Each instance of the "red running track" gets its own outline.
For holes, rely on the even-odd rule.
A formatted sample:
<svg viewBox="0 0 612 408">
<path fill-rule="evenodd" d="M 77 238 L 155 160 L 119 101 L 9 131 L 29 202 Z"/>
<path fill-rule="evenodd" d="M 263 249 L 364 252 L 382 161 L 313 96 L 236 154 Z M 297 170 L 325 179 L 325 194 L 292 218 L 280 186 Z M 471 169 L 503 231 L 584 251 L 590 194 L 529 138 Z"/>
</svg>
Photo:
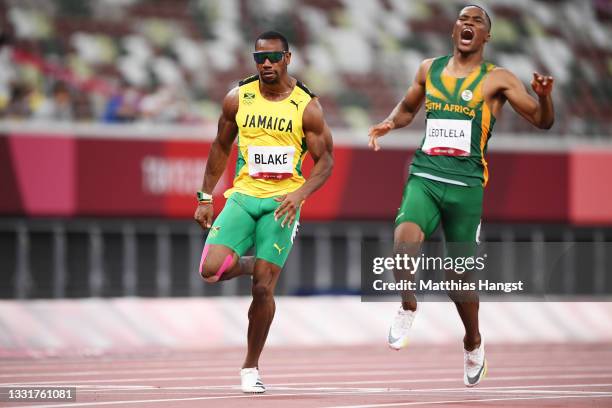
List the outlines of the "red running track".
<svg viewBox="0 0 612 408">
<path fill-rule="evenodd" d="M 280 348 L 265 350 L 261 360 L 261 375 L 269 390 L 264 395 L 245 395 L 240 392 L 238 373 L 244 351 L 235 349 L 191 352 L 165 352 L 150 354 L 52 358 L 41 359 L 5 358 L 0 362 L 0 385 L 77 386 L 77 402 L 17 403 L 0 403 L 0 406 L 75 407 L 99 406 L 144 408 L 181 407 L 310 407 L 424 407 L 428 406 L 463 407 L 612 407 L 612 344 L 577 344 L 528 346 L 510 345 L 492 345 L 486 348 L 490 374 L 476 388 L 468 389 L 463 386 L 461 344 L 450 346 L 414 346 L 398 352 L 387 349 L 383 345 L 324 348 Z"/>
</svg>

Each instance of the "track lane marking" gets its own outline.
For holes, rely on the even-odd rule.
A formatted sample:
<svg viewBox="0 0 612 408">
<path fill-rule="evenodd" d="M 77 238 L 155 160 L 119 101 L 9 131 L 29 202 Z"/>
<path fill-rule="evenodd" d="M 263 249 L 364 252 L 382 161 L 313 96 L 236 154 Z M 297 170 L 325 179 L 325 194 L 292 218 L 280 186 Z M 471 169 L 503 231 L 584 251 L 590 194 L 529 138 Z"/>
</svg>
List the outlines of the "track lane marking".
<svg viewBox="0 0 612 408">
<path fill-rule="evenodd" d="M 612 398 L 612 393 L 605 395 L 581 396 L 583 395 L 561 396 L 522 397 L 498 398 L 473 399 L 467 400 L 449 400 L 429 401 L 419 402 L 397 403 L 378 404 L 358 405 L 345 405 L 322 407 L 325 408 L 372 408 L 397 407 L 427 405 L 454 404 L 474 403 L 497 402 L 528 400 L 562 399 L 577 398 Z"/>
</svg>

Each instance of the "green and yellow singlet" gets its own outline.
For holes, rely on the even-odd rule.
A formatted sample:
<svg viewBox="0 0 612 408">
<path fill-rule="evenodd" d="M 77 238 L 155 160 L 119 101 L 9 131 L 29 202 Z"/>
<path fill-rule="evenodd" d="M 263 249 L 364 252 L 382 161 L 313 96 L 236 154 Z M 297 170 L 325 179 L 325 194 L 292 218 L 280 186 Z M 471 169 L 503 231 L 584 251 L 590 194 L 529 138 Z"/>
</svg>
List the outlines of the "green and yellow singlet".
<svg viewBox="0 0 612 408">
<path fill-rule="evenodd" d="M 434 60 L 427 74 L 426 83 L 426 133 L 420 146 L 415 153 L 410 170 L 411 174 L 453 184 L 469 186 L 486 185 L 488 180 L 488 170 L 485 155 L 495 121 L 494 117 L 484 101 L 482 85 L 487 74 L 493 70 L 494 65 L 484 62 L 466 77 L 456 78 L 442 73 L 452 55 L 448 55 Z"/>
<path fill-rule="evenodd" d="M 302 163 L 307 150 L 302 124 L 303 113 L 310 100 L 315 97 L 299 80 L 288 97 L 280 101 L 269 101 L 262 96 L 259 89 L 259 77 L 256 75 L 239 82 L 239 108 L 235 118 L 238 128 L 238 156 L 233 186 L 223 194 L 228 198 L 232 193 L 237 192 L 256 197 L 266 198 L 293 192 L 306 181 L 302 175 Z"/>
</svg>

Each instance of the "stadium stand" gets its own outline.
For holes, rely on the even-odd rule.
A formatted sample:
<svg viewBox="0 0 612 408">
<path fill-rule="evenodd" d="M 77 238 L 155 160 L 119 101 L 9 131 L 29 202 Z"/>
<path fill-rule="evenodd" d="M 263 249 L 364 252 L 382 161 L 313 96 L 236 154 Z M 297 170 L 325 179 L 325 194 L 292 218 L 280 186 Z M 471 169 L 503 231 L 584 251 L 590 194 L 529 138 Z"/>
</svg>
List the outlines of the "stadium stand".
<svg viewBox="0 0 612 408">
<path fill-rule="evenodd" d="M 6 0 L 0 3 L 0 28 L 3 46 L 0 52 L 0 117 L 13 119 L 120 122 L 143 121 L 196 124 L 216 121 L 221 98 L 237 80 L 252 73 L 251 40 L 260 32 L 272 28 L 285 32 L 293 46 L 292 72 L 320 95 L 331 126 L 361 129 L 384 117 L 404 92 L 421 59 L 450 52 L 449 31 L 462 1 L 347 0 L 261 1 L 231 0 L 55 0 L 44 2 L 32 0 Z M 565 1 L 496 0 L 483 2 L 493 18 L 492 39 L 486 58 L 515 72 L 527 84 L 534 70 L 550 73 L 557 79 L 555 134 L 594 137 L 611 135 L 612 81 L 611 3 L 605 0 Z M 523 120 L 500 120 L 498 131 L 531 134 L 538 132 Z M 424 121 L 416 120 L 417 129 Z"/>
</svg>

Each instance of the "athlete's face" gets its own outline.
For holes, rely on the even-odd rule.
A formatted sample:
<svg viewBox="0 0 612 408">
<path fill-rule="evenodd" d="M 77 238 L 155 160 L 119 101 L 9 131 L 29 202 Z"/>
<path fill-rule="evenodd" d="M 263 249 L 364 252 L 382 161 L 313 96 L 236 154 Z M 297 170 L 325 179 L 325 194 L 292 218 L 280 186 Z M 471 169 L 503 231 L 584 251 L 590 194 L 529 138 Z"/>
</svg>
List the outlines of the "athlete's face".
<svg viewBox="0 0 612 408">
<path fill-rule="evenodd" d="M 477 7 L 467 7 L 462 9 L 454 26 L 452 36 L 455 48 L 464 53 L 471 53 L 479 51 L 483 48 L 485 44 L 490 38 L 490 34 L 486 16 L 484 11 Z"/>
<path fill-rule="evenodd" d="M 282 76 L 286 75 L 287 70 L 287 66 L 290 62 L 291 57 L 291 53 L 283 51 L 283 45 L 282 41 L 275 39 L 262 39 L 257 41 L 255 49 L 256 53 L 268 52 L 273 54 L 282 53 L 282 57 L 277 61 L 271 61 L 272 58 L 265 58 L 265 60 L 260 63 L 256 62 L 256 66 L 261 80 L 265 83 L 272 84 L 278 83 Z"/>
</svg>

